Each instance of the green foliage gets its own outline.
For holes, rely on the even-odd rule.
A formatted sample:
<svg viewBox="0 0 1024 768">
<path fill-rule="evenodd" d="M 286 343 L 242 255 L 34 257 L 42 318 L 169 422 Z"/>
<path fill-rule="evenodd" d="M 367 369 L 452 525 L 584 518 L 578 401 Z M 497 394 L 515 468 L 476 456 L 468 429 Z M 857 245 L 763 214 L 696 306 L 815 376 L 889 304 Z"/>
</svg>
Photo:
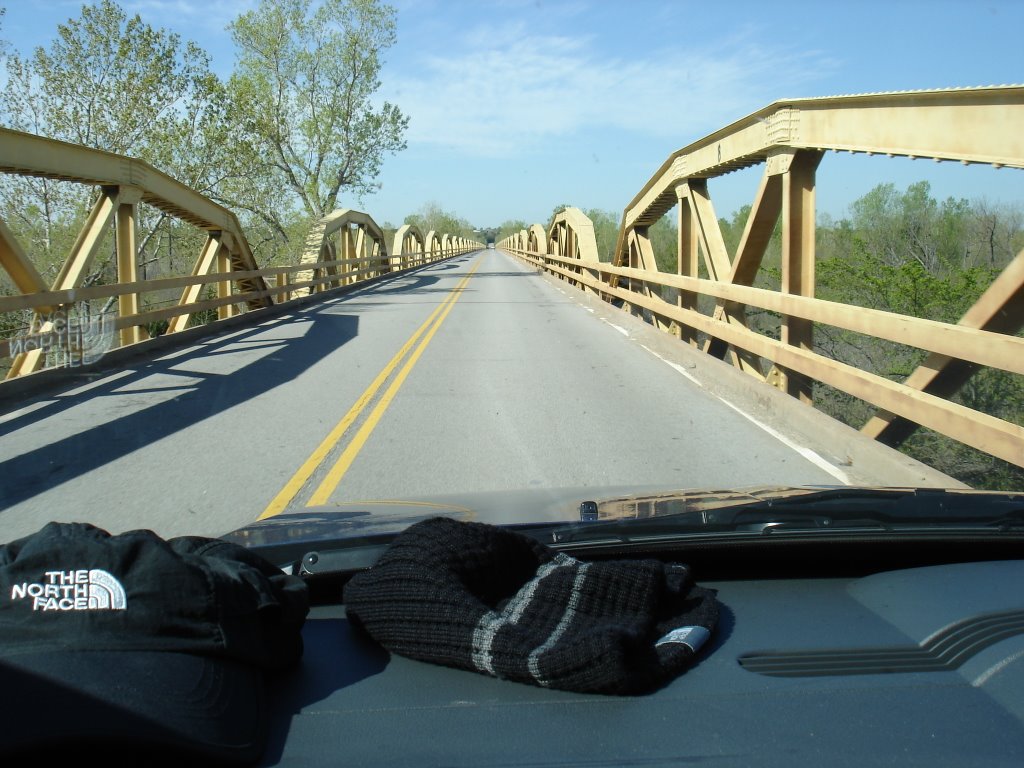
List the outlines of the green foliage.
<svg viewBox="0 0 1024 768">
<path fill-rule="evenodd" d="M 835 244 L 839 249 L 858 247 L 887 265 L 898 266 L 914 259 L 929 273 L 942 274 L 985 264 L 991 266 L 1004 263 L 1016 253 L 1014 236 L 1007 238 L 1004 231 L 1008 226 L 1019 231 L 1019 222 L 999 222 L 997 213 L 983 203 L 972 203 L 963 199 L 949 198 L 941 203 L 930 196 L 930 184 L 923 181 L 911 185 L 901 194 L 891 183 L 877 186 L 851 206 L 852 219 L 846 223 Z"/>
<path fill-rule="evenodd" d="M 219 317 L 217 308 L 209 308 L 194 312 L 189 317 L 187 327 L 192 327 L 201 326 L 216 321 Z M 199 301 L 209 301 L 217 298 L 217 294 L 216 289 L 212 286 L 205 286 L 200 295 Z"/>
<path fill-rule="evenodd" d="M 585 215 L 591 220 L 593 224 L 599 260 L 605 262 L 612 262 L 614 258 L 614 251 L 616 246 L 620 224 L 620 215 L 612 211 L 594 208 L 584 211 Z"/>
<path fill-rule="evenodd" d="M 956 322 L 976 300 L 1001 270 L 990 266 L 977 266 L 941 272 L 929 271 L 920 261 L 913 259 L 893 265 L 878 255 L 867 250 L 862 240 L 856 237 L 851 254 L 845 258 L 823 258 L 817 266 L 818 297 L 945 322 Z"/>
<path fill-rule="evenodd" d="M 227 85 L 230 120 L 240 129 L 241 146 L 236 148 L 237 180 L 252 182 L 254 197 L 264 198 L 276 188 L 288 191 L 308 216 L 316 220 L 335 209 L 343 189 L 359 196 L 373 190 L 385 154 L 402 151 L 408 120 L 395 105 L 385 102 L 376 108 L 371 99 L 378 89 L 382 55 L 395 41 L 395 10 L 374 0 L 326 0 L 315 7 L 310 0 L 262 0 L 255 9 L 242 14 L 228 27 L 239 52 L 237 67 Z M 255 163 L 261 172 L 254 177 L 244 171 L 248 164 Z"/>
<path fill-rule="evenodd" d="M 524 220 L 507 220 L 499 225 L 496 237 L 496 241 L 500 241 L 505 238 L 518 233 L 522 230 L 527 229 L 529 225 Z"/>
<path fill-rule="evenodd" d="M 985 204 L 952 199 L 940 203 L 931 197 L 927 182 L 920 182 L 901 193 L 890 184 L 879 185 L 851 206 L 851 218 L 819 226 L 817 277 L 817 295 L 824 299 L 949 323 L 957 323 L 1011 259 L 1020 240 L 1020 218 L 1011 211 L 998 212 Z M 981 453 L 935 433 L 920 429 L 901 447 L 906 453 L 971 485 L 996 489 L 1019 489 L 1024 483 L 1024 470 Z M 924 351 L 828 327 L 817 327 L 815 344 L 819 352 L 893 380 L 902 381 L 925 359 Z M 998 370 L 981 369 L 953 398 L 954 402 L 1017 424 L 1024 424 L 1024 382 L 1021 377 Z M 827 387 L 815 387 L 816 406 L 843 422 L 859 427 L 874 413 L 872 407 Z"/>
<path fill-rule="evenodd" d="M 370 100 L 379 86 L 380 55 L 395 39 L 395 10 L 374 0 L 349 0 L 266 2 L 240 16 L 230 28 L 241 54 L 231 81 L 223 84 L 209 69 L 209 57 L 199 47 L 166 30 L 152 27 L 111 0 L 100 0 L 59 26 L 53 42 L 26 55 L 11 52 L 0 100 L 0 120 L 8 127 L 141 158 L 237 212 L 259 263 L 273 265 L 297 259 L 312 221 L 335 208 L 343 190 L 359 195 L 372 189 L 384 153 L 402 150 L 407 119 L 392 105 L 374 106 Z M 44 277 L 52 278 L 66 257 L 95 198 L 91 187 L 63 182 L 4 175 L 0 177 L 0 214 L 30 253 Z M 141 207 L 138 268 L 151 276 L 174 273 L 183 262 L 187 271 L 198 254 L 202 236 L 161 212 Z M 102 282 L 110 261 L 108 253 L 85 282 Z"/>
<path fill-rule="evenodd" d="M 169 327 L 169 321 L 165 320 L 148 322 L 144 327 L 151 339 L 165 334 Z"/>
<path fill-rule="evenodd" d="M 901 192 L 888 183 L 877 187 L 851 205 L 851 216 L 837 221 L 823 215 L 817 225 L 816 295 L 821 299 L 956 324 L 1011 259 L 1024 247 L 1024 214 L 1021 209 L 951 198 L 941 202 L 932 198 L 928 183 L 920 182 Z M 901 447 L 906 453 L 973 486 L 1016 490 L 1024 486 L 1024 470 L 921 428 Z M 926 358 L 922 350 L 817 324 L 815 334 L 817 352 L 896 381 L 902 381 Z M 1024 379 L 1002 371 L 985 369 L 976 373 L 952 399 L 957 403 L 1017 424 L 1024 424 Z M 873 406 L 826 385 L 815 384 L 815 406 L 857 429 L 876 413 Z M 659 270 L 676 273 L 677 227 L 675 219 L 670 213 L 647 229 Z M 769 241 L 754 285 L 777 290 L 781 284 L 781 222 Z M 594 208 L 586 212 L 593 222 L 601 259 L 611 259 L 619 232 L 616 215 Z M 752 209 L 746 205 L 718 223 L 728 253 L 735 256 Z M 748 307 L 747 322 L 752 329 L 776 339 L 780 336 L 780 317 L 773 313 Z M 699 308 L 706 314 L 713 311 L 714 302 L 703 297 Z M 700 274 L 707 276 L 702 260 Z"/>
<path fill-rule="evenodd" d="M 153 28 L 136 15 L 130 18 L 113 0 L 101 0 L 95 5 L 83 6 L 81 16 L 58 26 L 57 33 L 49 48 L 38 47 L 28 59 L 12 53 L 8 61 L 8 80 L 4 96 L 5 118 L 10 127 L 123 154 L 132 154 L 167 168 L 166 122 L 182 119 L 177 110 L 193 99 L 209 77 L 208 56 L 192 43 L 182 44 L 178 35 Z"/>
<path fill-rule="evenodd" d="M 730 219 L 720 218 L 718 222 L 727 250 L 733 256 L 737 251 L 743 232 L 752 209 L 751 205 L 744 205 L 735 212 Z"/>
<path fill-rule="evenodd" d="M 497 242 L 499 229 L 497 227 L 481 227 L 476 231 L 474 233 L 474 240 L 485 244 Z"/>
<path fill-rule="evenodd" d="M 678 245 L 678 230 L 673 211 L 662 217 L 648 229 L 648 234 L 659 271 L 676 273 L 678 269 L 677 259 Z"/>
<path fill-rule="evenodd" d="M 48 47 L 38 47 L 26 58 L 14 52 L 7 59 L 7 80 L 0 98 L 1 116 L 8 127 L 144 159 L 186 183 L 201 188 L 201 169 L 209 165 L 209 155 L 197 139 L 204 126 L 218 119 L 215 101 L 217 82 L 208 69 L 208 56 L 192 43 L 183 43 L 178 35 L 149 26 L 137 15 L 130 17 L 112 0 L 81 7 L 81 15 L 58 26 L 56 36 Z M 53 277 L 75 240 L 96 194 L 91 187 L 63 182 L 6 175 L 0 178 L 1 214 L 32 256 L 44 277 Z M 155 233 L 166 221 L 166 215 L 150 210 L 140 212 L 140 265 L 157 258 Z M 103 281 L 110 254 L 101 258 L 86 283 Z"/>
<path fill-rule="evenodd" d="M 445 234 L 462 236 L 471 239 L 478 239 L 473 230 L 473 226 L 466 220 L 459 217 L 455 214 L 444 210 L 438 203 L 432 201 L 423 205 L 416 213 L 406 216 L 403 223 L 417 226 L 425 238 L 431 231 L 435 231 L 440 238 Z"/>
</svg>

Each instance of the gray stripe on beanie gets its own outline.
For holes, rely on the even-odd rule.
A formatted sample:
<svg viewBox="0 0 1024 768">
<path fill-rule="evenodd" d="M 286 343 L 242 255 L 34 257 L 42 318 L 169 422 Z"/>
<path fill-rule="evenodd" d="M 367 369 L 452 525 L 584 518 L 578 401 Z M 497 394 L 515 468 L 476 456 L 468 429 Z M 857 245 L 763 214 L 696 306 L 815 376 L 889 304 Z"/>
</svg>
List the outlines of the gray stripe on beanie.
<svg viewBox="0 0 1024 768">
<path fill-rule="evenodd" d="M 541 686 L 550 687 L 550 682 L 542 676 L 539 667 L 540 657 L 558 642 L 570 624 L 576 612 L 582 587 L 589 569 L 589 563 L 580 563 L 572 588 L 566 609 L 560 621 L 546 641 L 531 652 L 528 659 L 528 668 L 532 676 Z"/>
<path fill-rule="evenodd" d="M 517 623 L 530 604 L 541 581 L 560 567 L 575 565 L 577 561 L 560 552 L 550 561 L 538 569 L 537 575 L 523 586 L 508 602 L 501 612 L 489 611 L 480 620 L 473 633 L 472 644 L 472 662 L 477 669 L 493 676 L 498 676 L 493 666 L 492 647 L 496 635 L 503 626 Z"/>
</svg>

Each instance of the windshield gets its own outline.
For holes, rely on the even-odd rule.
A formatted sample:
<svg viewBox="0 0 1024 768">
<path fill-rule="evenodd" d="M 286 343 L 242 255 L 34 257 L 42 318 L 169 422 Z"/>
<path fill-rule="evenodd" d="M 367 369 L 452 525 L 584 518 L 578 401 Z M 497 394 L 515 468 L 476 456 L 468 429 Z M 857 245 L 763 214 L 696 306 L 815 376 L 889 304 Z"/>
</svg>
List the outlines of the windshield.
<svg viewBox="0 0 1024 768">
<path fill-rule="evenodd" d="M 780 37 L 776 7 L 743 3 L 743 28 L 723 27 L 718 9 L 670 3 L 514 3 L 502 4 L 394 2 L 119 3 L 101 0 L 83 5 L 7 3 L 0 21 L 4 74 L 0 80 L 0 502 L 0 541 L 17 540 L 53 520 L 87 521 L 112 532 L 146 527 L 163 536 L 227 536 L 257 546 L 262 525 L 296 540 L 393 532 L 434 514 L 505 525 L 649 518 L 657 500 L 674 493 L 677 524 L 696 510 L 746 505 L 770 494 L 821 499 L 821 489 L 868 488 L 1024 491 L 1024 198 L 1021 194 L 1023 86 L 999 86 L 1017 76 L 1022 9 L 1017 3 L 942 3 L 922 18 L 920 6 L 867 3 L 865 13 L 815 9 Z M 942 521 L 944 507 L 927 494 L 916 496 L 917 516 Z"/>
</svg>

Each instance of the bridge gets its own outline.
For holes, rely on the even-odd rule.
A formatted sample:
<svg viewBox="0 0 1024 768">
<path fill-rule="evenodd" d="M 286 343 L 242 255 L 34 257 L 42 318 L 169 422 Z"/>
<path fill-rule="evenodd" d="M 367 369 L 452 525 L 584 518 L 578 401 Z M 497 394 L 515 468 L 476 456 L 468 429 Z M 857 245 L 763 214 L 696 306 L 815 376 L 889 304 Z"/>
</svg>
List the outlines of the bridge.
<svg viewBox="0 0 1024 768">
<path fill-rule="evenodd" d="M 0 298 L 0 316 L 28 318 L 0 343 L 9 371 L 0 388 L 0 541 L 27 534 L 51 519 L 88 520 L 113 531 L 146 526 L 164 535 L 218 535 L 261 518 L 326 509 L 393 509 L 392 499 L 429 506 L 469 498 L 487 521 L 513 522 L 566 512 L 544 504 L 545 498 L 587 498 L 607 491 L 815 484 L 959 487 L 963 484 L 894 450 L 921 425 L 1018 466 L 1024 466 L 1024 427 L 960 405 L 950 398 L 982 367 L 1024 375 L 1024 250 L 1007 266 L 957 324 L 815 299 L 815 171 L 830 151 L 1024 168 L 1024 87 L 993 87 L 778 101 L 672 154 L 626 206 L 612 261 L 599 260 L 592 222 L 576 207 L 512 234 L 491 248 L 455 233 L 423 232 L 411 225 L 387 233 L 365 212 L 338 210 L 311 226 L 302 257 L 295 264 L 259 266 L 235 214 L 139 160 L 0 129 L 0 172 L 65 181 L 93 188 L 95 204 L 56 279 L 45 281 L 24 244 L 0 220 L 0 262 L 13 289 Z M 138 216 L 143 204 L 194 227 L 198 247 L 191 274 L 138 277 Z M 904 381 L 892 381 L 815 348 L 815 326 L 829 326 L 921 349 L 924 362 Z M 739 246 L 730 253 L 718 224 L 707 180 L 752 165 L 764 169 Z M 860 429 L 841 424 L 812 407 L 816 382 L 831 386 L 878 409 Z M 674 207 L 679 234 L 674 273 L 658 269 L 649 229 Z M 783 238 L 779 289 L 753 287 L 775 227 Z M 101 251 L 114 254 L 117 280 L 89 283 L 88 272 Z M 778 328 L 766 331 L 748 322 L 748 307 L 777 314 Z"/>
</svg>

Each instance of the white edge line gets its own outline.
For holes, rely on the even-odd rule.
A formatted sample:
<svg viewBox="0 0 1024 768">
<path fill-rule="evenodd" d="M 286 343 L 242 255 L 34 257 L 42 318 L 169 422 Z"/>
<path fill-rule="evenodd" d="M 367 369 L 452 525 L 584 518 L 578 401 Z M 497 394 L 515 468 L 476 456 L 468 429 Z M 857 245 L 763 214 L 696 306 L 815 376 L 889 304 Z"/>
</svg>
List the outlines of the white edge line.
<svg viewBox="0 0 1024 768">
<path fill-rule="evenodd" d="M 798 444 L 783 435 L 771 427 L 763 423 L 724 399 L 718 398 L 723 403 L 776 439 L 802 456 L 813 464 L 834 477 L 846 486 L 853 485 L 846 473 L 836 467 L 814 451 Z"/>
<path fill-rule="evenodd" d="M 665 358 L 645 345 L 640 343 L 640 346 L 651 354 L 664 362 L 690 381 L 698 387 L 703 389 L 703 384 L 693 376 L 686 371 L 684 367 Z"/>
<path fill-rule="evenodd" d="M 853 485 L 847 474 L 814 451 L 798 444 L 773 428 L 752 416 L 728 401 L 713 393 L 708 393 L 765 432 L 816 466 L 834 477 L 845 485 Z M 667 364 L 699 387 L 703 388 L 702 384 L 679 365 L 668 360 L 641 343 L 640 346 L 644 349 Z"/>
<path fill-rule="evenodd" d="M 598 318 L 603 322 L 610 326 L 624 336 L 629 337 L 629 331 L 626 329 L 611 322 L 604 318 Z"/>
<path fill-rule="evenodd" d="M 814 451 L 798 444 L 721 397 L 709 391 L 708 393 L 765 432 L 794 451 L 819 468 L 834 477 L 842 483 L 848 486 L 853 484 L 847 474 Z M 705 387 L 681 366 L 668 360 L 645 345 L 638 342 L 641 347 L 657 358 L 671 367 L 701 389 Z M 597 317 L 603 322 L 615 329 L 628 338 L 630 337 L 628 330 L 617 325 L 602 317 Z M 555 287 L 563 292 L 560 286 Z"/>
</svg>

